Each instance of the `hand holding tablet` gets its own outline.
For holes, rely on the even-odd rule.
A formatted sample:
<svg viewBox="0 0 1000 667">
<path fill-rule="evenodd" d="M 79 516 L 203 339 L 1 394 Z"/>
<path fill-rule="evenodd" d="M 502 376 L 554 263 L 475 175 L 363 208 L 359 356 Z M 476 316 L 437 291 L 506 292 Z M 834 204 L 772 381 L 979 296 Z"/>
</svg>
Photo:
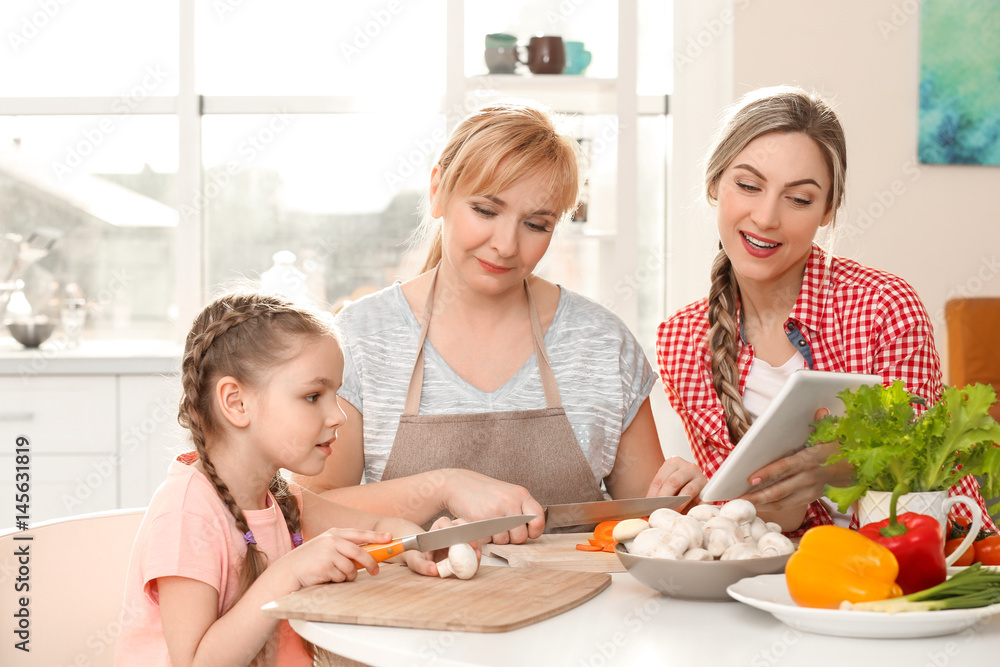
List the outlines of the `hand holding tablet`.
<svg viewBox="0 0 1000 667">
<path fill-rule="evenodd" d="M 730 500 L 746 493 L 752 489 L 748 479 L 756 471 L 803 448 L 811 433 L 811 425 L 818 409 L 826 408 L 835 416 L 842 415 L 844 406 L 836 394 L 845 389 L 856 390 L 859 386 L 881 384 L 883 379 L 878 375 L 803 370 L 794 373 L 771 402 L 766 410 L 753 423 L 741 440 L 705 486 L 700 495 L 702 502 L 712 502 Z"/>
</svg>

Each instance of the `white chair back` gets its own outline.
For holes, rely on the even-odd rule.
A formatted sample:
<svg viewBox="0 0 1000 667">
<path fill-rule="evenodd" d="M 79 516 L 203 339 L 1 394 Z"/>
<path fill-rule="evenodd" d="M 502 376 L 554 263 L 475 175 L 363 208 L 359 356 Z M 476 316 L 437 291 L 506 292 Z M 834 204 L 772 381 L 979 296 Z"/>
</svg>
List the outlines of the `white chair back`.
<svg viewBox="0 0 1000 667">
<path fill-rule="evenodd" d="M 0 533 L 0 613 L 0 665 L 85 665 L 99 667 L 112 665 L 115 643 L 121 630 L 120 620 L 129 559 L 133 543 L 144 514 L 145 509 L 129 509 L 75 516 L 37 524 L 27 531 L 5 530 Z M 18 628 L 21 596 L 27 598 L 27 629 L 30 652 L 24 652 L 15 647 L 22 639 L 14 633 Z M 31 590 L 17 592 L 15 586 L 26 583 Z M 17 556 L 25 549 L 29 552 L 26 557 Z"/>
</svg>

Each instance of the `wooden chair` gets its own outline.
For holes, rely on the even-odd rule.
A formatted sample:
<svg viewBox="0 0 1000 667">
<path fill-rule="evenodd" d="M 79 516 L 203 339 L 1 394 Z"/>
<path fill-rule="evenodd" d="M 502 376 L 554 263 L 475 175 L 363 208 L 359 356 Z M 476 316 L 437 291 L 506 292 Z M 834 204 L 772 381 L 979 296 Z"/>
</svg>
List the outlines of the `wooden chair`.
<svg viewBox="0 0 1000 667">
<path fill-rule="evenodd" d="M 36 524 L 26 531 L 3 529 L 0 533 L 0 632 L 5 640 L 0 643 L 0 665 L 86 665 L 94 667 L 112 666 L 115 644 L 121 629 L 120 621 L 127 570 L 133 542 L 144 514 L 145 509 L 131 509 L 74 516 Z M 28 599 L 30 654 L 16 649 L 14 644 L 21 640 L 14 633 L 22 595 Z M 29 591 L 16 592 L 17 578 L 25 576 L 22 567 L 27 568 Z M 20 563 L 16 551 L 26 547 L 29 553 L 26 564 Z"/>
<path fill-rule="evenodd" d="M 976 298 L 959 298 L 948 301 L 945 306 L 945 315 L 948 337 L 948 384 L 961 387 L 975 383 L 990 384 L 1000 396 L 1000 307 L 1000 297 L 980 297 Z M 992 416 L 1000 422 L 1000 399 L 990 409 Z M 986 498 L 987 508 L 998 502 L 1000 498 Z"/>
<path fill-rule="evenodd" d="M 948 301 L 945 306 L 945 315 L 948 339 L 948 384 L 961 387 L 974 383 L 991 384 L 1000 395 L 1000 297 L 961 298 Z M 1000 400 L 991 408 L 991 414 L 1000 422 Z"/>
</svg>

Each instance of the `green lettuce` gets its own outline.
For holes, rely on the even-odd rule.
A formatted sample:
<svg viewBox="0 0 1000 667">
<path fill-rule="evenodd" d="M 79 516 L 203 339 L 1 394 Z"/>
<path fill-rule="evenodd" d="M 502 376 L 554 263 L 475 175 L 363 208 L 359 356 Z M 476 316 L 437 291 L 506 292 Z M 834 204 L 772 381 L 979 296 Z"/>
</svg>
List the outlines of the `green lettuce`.
<svg viewBox="0 0 1000 667">
<path fill-rule="evenodd" d="M 837 441 L 840 449 L 825 462 L 826 466 L 847 459 L 854 467 L 853 484 L 845 487 L 826 486 L 825 493 L 843 512 L 869 490 L 903 493 L 946 490 L 971 473 L 980 476 L 984 498 L 1000 496 L 1000 444 L 1000 424 L 990 416 L 989 409 L 997 398 L 992 386 L 976 384 L 962 388 L 946 387 L 937 403 L 916 417 L 913 404 L 923 404 L 924 400 L 908 392 L 903 382 L 897 380 L 890 386 L 864 386 L 854 392 L 846 390 L 838 394 L 845 406 L 845 414 L 839 418 L 829 415 L 812 424 L 815 430 L 807 444 Z M 988 509 L 994 515 L 1000 507 L 1000 501 Z"/>
</svg>

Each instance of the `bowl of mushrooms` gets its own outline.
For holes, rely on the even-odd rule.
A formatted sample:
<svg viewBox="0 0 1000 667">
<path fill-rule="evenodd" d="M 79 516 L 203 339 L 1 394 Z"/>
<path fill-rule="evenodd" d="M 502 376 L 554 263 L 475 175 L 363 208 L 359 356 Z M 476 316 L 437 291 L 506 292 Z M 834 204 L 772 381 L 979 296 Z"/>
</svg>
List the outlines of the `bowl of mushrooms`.
<svg viewBox="0 0 1000 667">
<path fill-rule="evenodd" d="M 664 508 L 653 511 L 648 520 L 632 519 L 622 521 L 614 528 L 615 552 L 626 569 L 635 579 L 669 597 L 705 600 L 731 600 L 726 591 L 728 586 L 746 577 L 783 572 L 787 560 L 795 548 L 795 544 L 782 534 L 778 525 L 766 523 L 758 517 L 752 503 L 738 498 L 723 505 L 697 505 L 684 514 Z"/>
</svg>

